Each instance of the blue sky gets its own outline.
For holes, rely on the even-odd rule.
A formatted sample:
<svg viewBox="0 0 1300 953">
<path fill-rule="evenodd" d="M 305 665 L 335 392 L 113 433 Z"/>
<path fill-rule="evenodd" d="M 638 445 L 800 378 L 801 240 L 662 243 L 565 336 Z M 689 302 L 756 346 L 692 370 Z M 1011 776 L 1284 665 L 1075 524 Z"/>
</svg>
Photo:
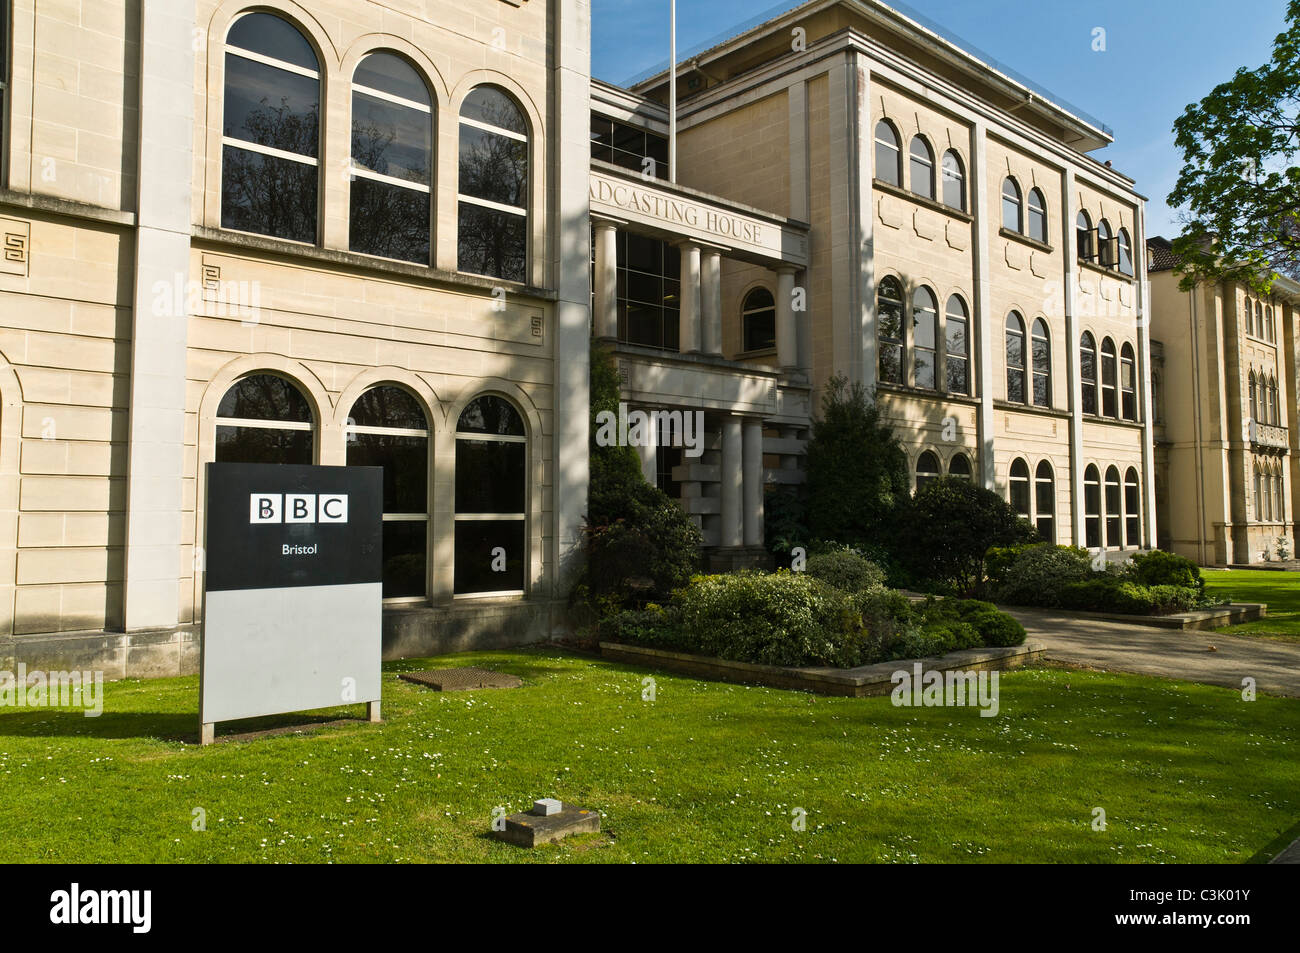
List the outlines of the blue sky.
<svg viewBox="0 0 1300 953">
<path fill-rule="evenodd" d="M 1097 0 L 1085 4 L 1066 0 L 907 0 L 906 6 L 1114 129 L 1115 145 L 1093 154 L 1137 180 L 1137 189 L 1150 199 L 1147 209 L 1147 234 L 1172 236 L 1178 232 L 1175 215 L 1164 202 L 1176 179 L 1181 160 L 1170 128 L 1187 104 L 1197 101 L 1241 66 L 1258 67 L 1270 57 L 1273 39 L 1283 29 L 1286 0 Z M 657 65 L 667 65 L 669 0 L 593 0 L 593 75 L 619 84 Z M 777 5 L 767 0 L 678 0 L 678 46 L 684 54 L 764 14 L 794 8 L 796 1 Z M 1093 51 L 1094 28 L 1105 29 L 1106 51 Z"/>
</svg>

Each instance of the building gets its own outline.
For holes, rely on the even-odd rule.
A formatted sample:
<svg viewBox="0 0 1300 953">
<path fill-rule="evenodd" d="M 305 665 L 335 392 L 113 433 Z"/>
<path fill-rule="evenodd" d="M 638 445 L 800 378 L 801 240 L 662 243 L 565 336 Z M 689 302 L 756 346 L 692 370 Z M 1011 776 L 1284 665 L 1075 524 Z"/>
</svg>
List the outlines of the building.
<svg viewBox="0 0 1300 953">
<path fill-rule="evenodd" d="M 385 649 L 389 657 L 540 640 L 558 627 L 579 555 L 587 480 L 589 340 L 615 351 L 631 407 L 703 415 L 700 455 L 669 445 L 642 447 L 644 470 L 700 521 L 712 566 L 749 565 L 762 557 L 764 492 L 803 480 L 800 463 L 819 396 L 833 373 L 873 388 L 906 441 L 916 483 L 951 472 L 1003 492 L 1049 538 L 1119 555 L 1155 543 L 1152 413 L 1146 320 L 1143 200 L 1131 180 L 1088 155 L 1112 139 L 1105 126 L 876 0 L 813 0 L 678 65 L 677 175 L 668 175 L 668 75 L 623 88 L 591 80 L 586 0 L 432 0 L 416 5 L 354 0 L 65 0 L 0 0 L 0 233 L 0 667 L 102 667 L 110 677 L 193 671 L 202 606 L 205 464 L 228 460 L 385 466 Z"/>
<path fill-rule="evenodd" d="M 1297 401 L 1297 307 L 1300 303 L 1300 283 L 1280 276 L 1266 297 L 1236 283 L 1201 284 L 1192 291 L 1181 291 L 1170 241 L 1154 236 L 1147 242 L 1152 303 L 1151 334 L 1161 342 L 1167 373 L 1157 380 L 1163 412 L 1157 426 L 1158 521 L 1164 547 L 1208 566 L 1248 564 L 1278 559 L 1284 551 L 1295 555 L 1299 434 L 1294 424 Z"/>
</svg>

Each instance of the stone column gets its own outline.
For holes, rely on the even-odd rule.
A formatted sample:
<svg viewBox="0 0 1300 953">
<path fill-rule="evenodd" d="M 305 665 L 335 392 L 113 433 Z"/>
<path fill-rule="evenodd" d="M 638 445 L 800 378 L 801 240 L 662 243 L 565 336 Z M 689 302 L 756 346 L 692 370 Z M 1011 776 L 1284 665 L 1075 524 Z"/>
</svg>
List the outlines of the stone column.
<svg viewBox="0 0 1300 953">
<path fill-rule="evenodd" d="M 1070 402 L 1071 416 L 1069 424 L 1070 470 L 1068 477 L 1070 525 L 1070 538 L 1074 546 L 1086 546 L 1086 519 L 1084 490 L 1083 422 L 1081 364 L 1081 330 L 1078 318 L 1076 295 L 1078 288 L 1076 222 L 1078 210 L 1073 169 L 1066 167 L 1062 179 L 1062 225 L 1061 246 L 1063 250 L 1064 274 L 1063 304 L 1065 317 L 1065 343 L 1066 366 L 1070 388 Z M 1145 245 L 1134 244 L 1135 263 L 1141 248 L 1141 258 L 1145 260 Z M 1063 481 L 1059 472 L 1057 478 L 1058 495 Z"/>
<path fill-rule="evenodd" d="M 764 541 L 763 432 L 762 421 L 747 418 L 743 426 L 743 538 L 745 546 L 761 547 Z"/>
<path fill-rule="evenodd" d="M 705 249 L 702 254 L 701 295 L 702 350 L 706 355 L 721 356 L 723 348 L 722 335 L 722 321 L 721 278 L 720 273 L 721 253 L 713 249 Z"/>
<path fill-rule="evenodd" d="M 647 421 L 645 433 L 646 441 L 635 448 L 641 463 L 642 474 L 646 481 L 652 485 L 657 485 L 657 474 L 658 436 L 656 418 L 650 414 Z"/>
<path fill-rule="evenodd" d="M 743 440 L 741 418 L 730 414 L 722 420 L 722 445 L 720 469 L 721 513 L 720 543 L 721 547 L 740 547 L 743 540 L 742 512 L 743 468 Z"/>
<path fill-rule="evenodd" d="M 613 223 L 597 222 L 595 226 L 595 271 L 593 277 L 594 300 L 593 331 L 594 337 L 599 340 L 616 340 L 618 331 L 617 324 L 617 228 Z"/>
<path fill-rule="evenodd" d="M 776 342 L 779 366 L 786 370 L 793 370 L 798 368 L 798 341 L 796 321 L 793 303 L 796 269 L 784 266 L 777 269 L 777 288 L 775 305 L 776 313 Z"/>
<path fill-rule="evenodd" d="M 681 291 L 680 326 L 679 351 L 684 354 L 698 354 L 701 349 L 701 251 L 699 244 L 684 242 L 679 245 L 681 256 L 680 277 Z"/>
<path fill-rule="evenodd" d="M 974 385 L 980 401 L 977 414 L 979 443 L 978 460 L 975 466 L 975 480 L 986 489 L 995 489 L 996 473 L 994 449 L 995 415 L 994 407 L 993 350 L 996 342 L 1002 342 L 1002 325 L 992 313 L 989 242 L 986 224 L 989 218 L 999 214 L 994 182 L 990 182 L 986 148 L 986 127 L 982 121 L 976 121 L 970 128 L 970 199 L 974 224 L 972 228 L 973 256 L 975 264 L 974 297 L 971 319 L 972 341 L 974 348 L 972 365 L 975 369 Z"/>
</svg>

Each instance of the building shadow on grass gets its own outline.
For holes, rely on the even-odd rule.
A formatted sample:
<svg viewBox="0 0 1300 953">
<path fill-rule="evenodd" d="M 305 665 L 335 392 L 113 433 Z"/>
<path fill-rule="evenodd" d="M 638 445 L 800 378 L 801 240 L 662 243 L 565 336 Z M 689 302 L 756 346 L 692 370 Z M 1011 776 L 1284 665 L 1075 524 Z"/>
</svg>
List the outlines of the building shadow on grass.
<svg viewBox="0 0 1300 953">
<path fill-rule="evenodd" d="M 8 712 L 0 716 L 0 736 L 23 737 L 118 739 L 134 739 L 197 744 L 199 739 L 199 717 L 197 711 L 173 713 L 143 712 L 104 712 L 96 717 L 88 717 L 81 711 L 45 710 L 18 713 Z M 294 713 L 221 723 L 215 733 L 218 743 L 233 736 L 241 740 L 250 735 L 271 732 L 289 734 L 298 730 L 309 731 L 333 724 L 366 724 L 363 706 L 359 717 L 356 706 L 324 713 Z"/>
</svg>

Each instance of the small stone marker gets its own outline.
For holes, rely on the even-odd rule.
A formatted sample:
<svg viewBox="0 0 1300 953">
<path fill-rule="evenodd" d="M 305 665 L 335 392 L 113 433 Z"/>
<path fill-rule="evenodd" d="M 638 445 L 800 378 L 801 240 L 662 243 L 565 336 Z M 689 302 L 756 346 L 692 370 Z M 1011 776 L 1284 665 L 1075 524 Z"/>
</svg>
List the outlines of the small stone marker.
<svg viewBox="0 0 1300 953">
<path fill-rule="evenodd" d="M 548 798 L 534 801 L 533 814 L 543 816 L 551 816 L 560 813 L 563 807 L 562 802 L 556 799 L 552 799 Z"/>
<path fill-rule="evenodd" d="M 475 667 L 428 670 L 398 674 L 401 680 L 420 685 L 440 691 L 461 691 L 498 688 L 515 688 L 523 686 L 522 680 L 516 676 Z"/>
<path fill-rule="evenodd" d="M 493 836 L 518 846 L 530 848 L 549 843 L 553 843 L 573 834 L 598 832 L 600 828 L 600 816 L 597 812 L 552 800 L 536 801 L 533 810 L 512 815 L 506 817 L 504 830 L 493 831 Z M 541 810 L 549 810 L 551 805 L 559 805 L 559 810 L 553 813 L 543 814 Z"/>
</svg>

